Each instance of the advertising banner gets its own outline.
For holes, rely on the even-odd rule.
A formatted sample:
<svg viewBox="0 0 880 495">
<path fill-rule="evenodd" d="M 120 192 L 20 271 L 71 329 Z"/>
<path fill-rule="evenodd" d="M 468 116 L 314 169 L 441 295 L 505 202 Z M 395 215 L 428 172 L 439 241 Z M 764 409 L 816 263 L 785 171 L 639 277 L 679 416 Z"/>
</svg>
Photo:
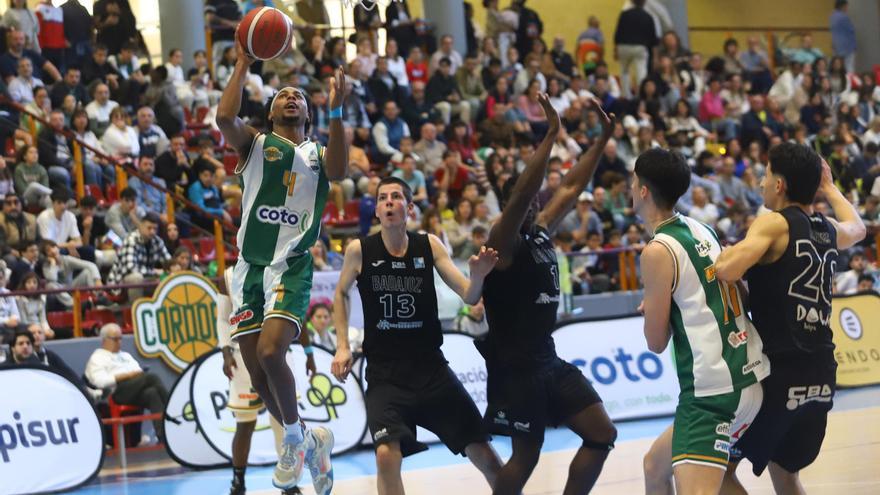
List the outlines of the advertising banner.
<svg viewBox="0 0 880 495">
<path fill-rule="evenodd" d="M 179 272 L 164 280 L 156 289 L 152 297 L 137 300 L 132 308 L 135 342 L 140 354 L 145 357 L 159 357 L 172 369 L 179 372 L 202 355 L 217 347 L 216 313 L 217 309 L 218 290 L 210 280 L 195 272 Z"/>
<path fill-rule="evenodd" d="M 877 324 L 880 319 L 880 296 L 872 293 L 849 296 L 834 297 L 832 303 L 831 324 L 835 346 L 835 358 L 838 364 L 837 377 L 837 384 L 841 387 L 871 385 L 880 383 L 880 329 Z"/>
<path fill-rule="evenodd" d="M 95 410 L 83 392 L 64 377 L 43 366 L 23 366 L 0 369 L 0 388 L 7 400 L 0 402 L 0 495 L 6 495 L 68 490 L 84 484 L 97 474 L 103 462 L 104 450 L 103 430 Z"/>
<path fill-rule="evenodd" d="M 364 392 L 360 382 L 355 375 L 351 375 L 344 383 L 340 383 L 330 372 L 333 354 L 319 347 L 314 348 L 314 357 L 318 373 L 309 378 L 306 368 L 306 357 L 301 346 L 293 345 L 287 355 L 287 360 L 296 380 L 300 415 L 309 427 L 324 426 L 332 430 L 335 438 L 333 453 L 338 454 L 359 446 L 367 428 L 367 423 Z"/>
<path fill-rule="evenodd" d="M 187 367 L 172 387 L 166 407 L 164 421 L 164 429 L 166 438 L 165 445 L 170 457 L 183 466 L 194 468 L 211 468 L 229 465 L 231 462 L 213 449 L 202 434 L 196 422 L 195 414 L 190 397 L 190 391 L 195 370 L 202 360 L 198 360 Z"/>
<path fill-rule="evenodd" d="M 313 277 L 313 282 L 310 297 L 310 301 L 324 300 L 332 303 L 340 273 L 339 271 L 315 271 Z M 363 316 L 362 303 L 356 282 L 349 292 L 350 315 L 349 326 L 357 328 L 363 328 Z"/>
<path fill-rule="evenodd" d="M 566 323 L 553 332 L 557 352 L 560 357 L 578 367 L 598 392 L 611 419 L 617 420 L 671 414 L 675 411 L 679 390 L 677 378 L 669 347 L 660 356 L 648 350 L 643 333 L 643 316 L 607 320 Z"/>
<path fill-rule="evenodd" d="M 221 351 L 217 350 L 205 356 L 195 368 L 190 387 L 190 398 L 196 423 L 205 440 L 218 454 L 231 461 L 232 457 L 232 441 L 237 427 L 233 411 L 227 408 L 229 400 L 229 379 L 223 374 L 223 359 Z M 264 407 L 258 415 L 256 429 L 252 437 L 248 463 L 252 465 L 266 465 L 275 463 L 277 459 L 273 434 L 269 421 L 269 414 Z M 236 370 L 236 372 L 246 372 L 246 370 Z"/>
</svg>

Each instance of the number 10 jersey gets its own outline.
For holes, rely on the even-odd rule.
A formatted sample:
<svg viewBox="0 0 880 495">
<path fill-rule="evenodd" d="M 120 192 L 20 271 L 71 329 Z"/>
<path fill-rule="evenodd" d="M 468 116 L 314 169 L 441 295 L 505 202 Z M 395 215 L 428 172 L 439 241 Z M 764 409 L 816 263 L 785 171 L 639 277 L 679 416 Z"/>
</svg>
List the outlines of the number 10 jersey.
<svg viewBox="0 0 880 495">
<path fill-rule="evenodd" d="M 428 235 L 408 233 L 408 246 L 406 254 L 401 257 L 392 256 L 386 249 L 380 232 L 361 239 L 362 251 L 362 266 L 357 282 L 364 313 L 364 354 L 370 362 L 417 358 L 421 356 L 439 355 L 443 339 L 441 326 L 438 316 L 438 305 L 434 282 L 434 260 Z"/>
</svg>

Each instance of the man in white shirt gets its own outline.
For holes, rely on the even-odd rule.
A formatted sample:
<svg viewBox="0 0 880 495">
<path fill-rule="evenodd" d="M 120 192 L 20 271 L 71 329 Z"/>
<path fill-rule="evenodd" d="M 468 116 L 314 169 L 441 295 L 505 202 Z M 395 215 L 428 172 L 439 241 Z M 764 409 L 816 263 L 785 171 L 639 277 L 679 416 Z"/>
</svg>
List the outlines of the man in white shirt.
<svg viewBox="0 0 880 495">
<path fill-rule="evenodd" d="M 841 295 L 849 295 L 857 293 L 859 280 L 866 272 L 868 267 L 868 263 L 863 252 L 856 252 L 850 257 L 849 264 L 850 270 L 842 273 L 838 276 L 834 286 L 834 293 Z"/>
<path fill-rule="evenodd" d="M 44 86 L 44 84 L 40 79 L 33 77 L 33 65 L 30 59 L 26 57 L 23 57 L 18 60 L 17 76 L 11 80 L 8 86 L 8 92 L 12 100 L 23 105 L 34 101 L 34 89 L 38 87 Z"/>
<path fill-rule="evenodd" d="M 429 62 L 429 74 L 433 75 L 438 70 L 440 60 L 445 57 L 449 59 L 451 63 L 450 72 L 454 74 L 463 63 L 463 58 L 453 47 L 454 40 L 452 36 L 447 34 L 442 37 L 440 41 L 440 48 L 435 52 L 432 55 Z"/>
<path fill-rule="evenodd" d="M 60 248 L 73 251 L 82 246 L 81 236 L 77 223 L 75 215 L 66 208 L 69 195 L 64 189 L 57 189 L 51 194 L 52 205 L 40 213 L 37 218 L 37 225 L 41 239 L 54 241 Z"/>
<path fill-rule="evenodd" d="M 119 106 L 117 102 L 110 100 L 110 89 L 106 84 L 100 83 L 95 86 L 93 93 L 93 101 L 86 105 L 85 109 L 89 117 L 91 130 L 100 138 L 106 129 L 110 124 L 110 114 L 115 107 Z"/>
<path fill-rule="evenodd" d="M 131 354 L 121 350 L 122 332 L 118 324 L 108 323 L 100 329 L 101 347 L 94 351 L 86 364 L 85 375 L 92 386 L 102 389 L 110 389 L 114 401 L 120 404 L 136 406 L 147 409 L 152 413 L 163 413 L 168 400 L 168 392 L 156 374 L 145 372 Z M 155 431 L 160 440 L 163 439 L 162 418 L 153 422 Z"/>
<path fill-rule="evenodd" d="M 698 186 L 692 188 L 692 197 L 693 205 L 687 215 L 713 228 L 718 220 L 720 215 L 718 208 L 715 204 L 709 202 L 706 190 L 702 187 Z"/>
</svg>

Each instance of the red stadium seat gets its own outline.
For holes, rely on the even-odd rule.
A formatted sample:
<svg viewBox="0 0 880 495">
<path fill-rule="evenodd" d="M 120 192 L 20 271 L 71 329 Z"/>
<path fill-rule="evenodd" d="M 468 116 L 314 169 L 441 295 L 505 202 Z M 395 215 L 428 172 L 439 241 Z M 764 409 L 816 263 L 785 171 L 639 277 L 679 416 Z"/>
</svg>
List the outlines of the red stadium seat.
<svg viewBox="0 0 880 495">
<path fill-rule="evenodd" d="M 144 413 L 143 409 L 135 406 L 124 405 L 116 403 L 113 399 L 112 394 L 108 398 L 108 405 L 111 418 L 118 419 L 125 415 L 139 415 Z M 113 447 L 113 451 L 118 451 L 120 446 L 118 435 L 118 427 L 114 425 L 111 429 L 112 433 Z"/>
<path fill-rule="evenodd" d="M 73 328 L 73 313 L 70 311 L 59 311 L 55 312 L 47 312 L 47 322 L 51 328 Z"/>
</svg>

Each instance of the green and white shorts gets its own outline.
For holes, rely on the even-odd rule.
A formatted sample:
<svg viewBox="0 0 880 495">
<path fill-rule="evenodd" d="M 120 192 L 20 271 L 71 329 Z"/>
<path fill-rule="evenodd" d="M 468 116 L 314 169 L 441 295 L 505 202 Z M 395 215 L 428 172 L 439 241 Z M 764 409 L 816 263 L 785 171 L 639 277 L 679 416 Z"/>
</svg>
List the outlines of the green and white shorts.
<svg viewBox="0 0 880 495">
<path fill-rule="evenodd" d="M 690 463 L 704 465 L 726 469 L 732 447 L 750 425 L 760 409 L 763 397 L 763 391 L 760 383 L 755 383 L 741 390 L 726 394 L 704 397 L 682 397 L 677 407 L 674 421 L 672 445 L 672 467 L 682 463 Z"/>
<path fill-rule="evenodd" d="M 282 318 L 297 324 L 297 338 L 309 304 L 313 273 L 312 257 L 307 251 L 305 254 L 288 258 L 284 261 L 269 266 L 251 265 L 239 257 L 233 270 L 231 287 L 228 287 L 233 309 L 230 318 L 231 338 L 235 339 L 243 335 L 260 332 L 264 320 L 271 318 Z"/>
</svg>

